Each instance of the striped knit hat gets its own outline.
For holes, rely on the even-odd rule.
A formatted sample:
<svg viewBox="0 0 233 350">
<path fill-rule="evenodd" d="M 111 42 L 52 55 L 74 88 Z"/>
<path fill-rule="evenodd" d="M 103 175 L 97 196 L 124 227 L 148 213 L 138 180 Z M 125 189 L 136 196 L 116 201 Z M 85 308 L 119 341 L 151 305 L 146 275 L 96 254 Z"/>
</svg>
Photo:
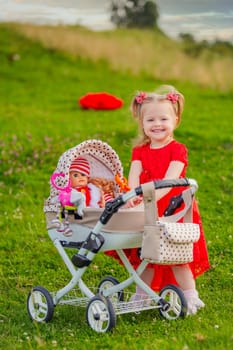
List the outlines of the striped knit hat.
<svg viewBox="0 0 233 350">
<path fill-rule="evenodd" d="M 69 169 L 70 173 L 71 171 L 76 172 L 74 171 L 79 172 L 87 176 L 91 175 L 90 174 L 90 166 L 88 160 L 82 157 L 81 157 L 74 159 L 71 164 Z"/>
</svg>

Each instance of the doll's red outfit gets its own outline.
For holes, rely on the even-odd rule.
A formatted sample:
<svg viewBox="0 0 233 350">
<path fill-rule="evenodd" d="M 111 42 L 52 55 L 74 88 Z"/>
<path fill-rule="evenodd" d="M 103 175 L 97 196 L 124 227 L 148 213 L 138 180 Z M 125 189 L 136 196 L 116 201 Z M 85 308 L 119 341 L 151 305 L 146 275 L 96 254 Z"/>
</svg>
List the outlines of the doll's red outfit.
<svg viewBox="0 0 233 350">
<path fill-rule="evenodd" d="M 184 145 L 174 140 L 173 139 L 170 143 L 159 148 L 151 148 L 149 143 L 145 145 L 134 147 L 132 153 L 132 161 L 136 160 L 140 160 L 142 164 L 142 172 L 140 176 L 140 183 L 142 184 L 149 181 L 163 179 L 171 161 L 180 161 L 185 165 L 180 177 L 181 178 L 185 177 L 187 165 L 188 165 L 187 154 L 187 150 Z M 201 233 L 200 238 L 194 245 L 194 260 L 189 265 L 193 273 L 194 278 L 210 268 L 208 257 L 207 249 L 202 226 L 201 220 L 196 201 L 194 199 L 193 212 L 193 222 L 199 224 Z M 154 277 L 151 284 L 151 288 L 157 291 L 161 290 L 166 285 L 171 283 L 173 284 L 177 284 L 172 271 L 171 265 L 162 265 L 150 264 L 149 267 L 154 269 Z M 158 210 L 158 215 L 161 217 L 168 206 L 171 197 L 175 196 L 181 193 L 186 188 L 179 187 L 171 189 L 168 193 L 157 202 Z M 138 249 L 128 249 L 124 250 L 132 265 L 136 268 L 141 261 L 138 255 Z M 176 212 L 180 211 L 183 207 L 181 206 Z"/>
<path fill-rule="evenodd" d="M 84 186 L 80 187 L 76 187 L 75 189 L 79 192 L 83 193 L 85 195 L 86 205 L 87 206 L 91 205 L 90 204 L 91 196 L 90 192 L 90 188 L 87 186 Z"/>
<path fill-rule="evenodd" d="M 92 183 L 88 183 L 88 185 L 80 187 L 76 187 L 76 190 L 84 194 L 85 196 L 86 207 L 99 208 L 101 204 L 101 192 L 99 188 L 93 184 Z"/>
</svg>

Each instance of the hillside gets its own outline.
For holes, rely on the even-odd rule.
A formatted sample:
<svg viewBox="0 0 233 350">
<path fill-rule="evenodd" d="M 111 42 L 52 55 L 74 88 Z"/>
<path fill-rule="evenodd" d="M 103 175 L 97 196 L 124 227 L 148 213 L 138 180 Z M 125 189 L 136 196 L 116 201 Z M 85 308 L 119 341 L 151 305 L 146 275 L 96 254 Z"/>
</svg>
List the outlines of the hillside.
<svg viewBox="0 0 233 350">
<path fill-rule="evenodd" d="M 127 178 L 130 162 L 132 145 L 137 134 L 137 126 L 128 108 L 135 90 L 151 91 L 162 82 L 148 74 L 131 75 L 126 71 L 114 71 L 104 59 L 92 62 L 95 50 L 106 42 L 106 54 L 111 54 L 113 49 L 130 53 L 125 42 L 137 42 L 134 47 L 138 55 L 144 52 L 140 49 L 145 45 L 140 32 L 91 33 L 80 28 L 50 28 L 46 35 L 46 28 L 33 28 L 49 40 L 46 47 L 2 25 L 0 29 L 0 101 L 0 185 L 1 207 L 0 225 L 1 229 L 0 242 L 1 253 L 0 270 L 0 350 L 43 350 L 60 349 L 97 350 L 101 349 L 124 350 L 149 350 L 160 349 L 171 350 L 232 350 L 232 210 L 233 181 L 232 164 L 233 136 L 232 129 L 232 92 L 224 92 L 208 87 L 203 87 L 192 82 L 175 81 L 175 86 L 186 96 L 185 109 L 180 127 L 175 131 L 176 140 L 187 145 L 189 153 L 188 177 L 196 179 L 199 186 L 197 197 L 202 218 L 212 268 L 197 279 L 197 288 L 206 307 L 193 317 L 169 321 L 161 318 L 158 310 L 117 315 L 117 324 L 113 332 L 98 334 L 89 327 L 86 321 L 86 305 L 80 306 L 59 304 L 55 309 L 53 319 L 47 323 L 31 322 L 27 310 L 27 297 L 32 287 L 40 285 L 52 292 L 64 287 L 70 279 L 70 272 L 66 267 L 48 235 L 43 210 L 44 199 L 48 197 L 50 187 L 49 180 L 62 153 L 87 139 L 102 139 L 115 149 L 123 165 L 124 174 Z M 110 257 L 100 253 L 86 271 L 83 280 L 95 292 L 101 279 L 110 275 L 122 281 L 129 277 L 122 265 Z M 125 102 L 122 108 L 115 110 L 83 110 L 76 102 L 84 93 L 101 90 L 115 94 Z M 69 48 L 75 47 L 77 39 L 83 40 L 83 51 L 71 53 L 62 52 L 49 46 L 54 38 L 59 45 L 68 45 L 71 37 L 69 33 L 73 33 L 74 42 Z M 153 34 L 157 49 L 165 43 L 170 51 L 178 52 L 177 44 L 159 35 Z M 135 291 L 135 284 L 124 290 L 125 299 Z M 169 58 L 168 54 L 158 61 L 158 65 L 163 63 L 169 73 L 170 65 L 164 60 Z M 85 43 L 91 59 L 83 59 L 84 53 Z M 129 60 L 128 67 L 136 62 L 136 55 Z M 134 67 L 142 69 L 146 59 Z M 73 255 L 73 248 L 66 253 Z M 148 39 L 153 35 L 148 33 Z"/>
<path fill-rule="evenodd" d="M 159 31 L 140 30 L 134 29 L 109 31 L 103 32 L 95 32 L 81 27 L 73 26 L 40 26 L 25 24 L 9 24 L 7 25 L 28 38 L 41 42 L 45 47 L 62 51 L 72 55 L 90 59 L 95 62 L 101 60 L 108 62 L 111 68 L 118 70 L 123 70 L 138 74 L 143 73 L 160 80 L 170 80 L 189 81 L 221 90 L 231 90 L 233 87 L 233 56 L 222 53 L 216 55 L 207 50 L 203 50 L 198 57 L 191 57 L 185 50 L 181 42 L 173 40 L 167 37 Z"/>
</svg>

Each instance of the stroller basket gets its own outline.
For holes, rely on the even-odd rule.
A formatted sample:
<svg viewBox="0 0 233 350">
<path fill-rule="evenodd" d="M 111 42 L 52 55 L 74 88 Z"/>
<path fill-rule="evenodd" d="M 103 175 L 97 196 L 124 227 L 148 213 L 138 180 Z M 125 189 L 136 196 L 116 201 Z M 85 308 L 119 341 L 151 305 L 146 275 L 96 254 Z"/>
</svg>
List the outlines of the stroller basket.
<svg viewBox="0 0 233 350">
<path fill-rule="evenodd" d="M 32 288 L 27 298 L 27 307 L 30 318 L 38 322 L 49 322 L 52 318 L 55 306 L 64 304 L 86 307 L 86 316 L 88 325 L 96 332 L 105 332 L 111 330 L 116 324 L 116 315 L 121 314 L 157 308 L 159 312 L 164 318 L 171 320 L 186 316 L 187 305 L 182 291 L 174 285 L 168 285 L 157 295 L 140 277 L 151 259 L 142 258 L 141 263 L 135 271 L 124 252 L 124 249 L 133 248 L 142 248 L 145 224 L 151 215 L 151 205 L 149 210 L 148 203 L 152 201 L 155 209 L 153 194 L 155 189 L 171 187 L 185 187 L 186 194 L 184 199 L 186 206 L 181 215 L 186 215 L 192 202 L 192 198 L 197 188 L 196 180 L 186 179 L 153 181 L 124 193 L 120 193 L 119 183 L 115 187 L 115 198 L 106 204 L 104 208 L 84 208 L 82 217 L 74 215 L 72 209 L 68 216 L 69 225 L 73 235 L 67 236 L 54 225 L 53 221 L 59 209 L 58 197 L 59 191 L 51 186 L 50 196 L 45 202 L 44 209 L 49 236 L 71 275 L 71 280 L 62 288 L 55 292 L 49 292 L 45 287 L 37 286 Z M 123 178 L 123 171 L 119 157 L 109 145 L 99 140 L 88 140 L 64 153 L 60 158 L 55 172 L 65 174 L 59 180 L 59 186 L 65 187 L 68 183 L 69 167 L 72 161 L 79 156 L 85 156 L 89 160 L 91 176 L 105 177 L 114 181 L 116 176 Z M 127 279 L 120 282 L 113 276 L 104 277 L 95 288 L 89 287 L 82 278 L 97 253 L 115 249 L 129 275 Z M 124 204 L 130 199 L 140 195 L 144 197 L 144 208 L 134 209 L 123 209 Z M 131 293 L 126 289 L 133 284 L 139 286 L 147 295 L 136 301 L 131 300 Z M 167 217 L 159 218 L 160 222 L 177 221 L 177 214 Z M 77 249 L 71 259 L 67 252 L 68 248 Z"/>
</svg>

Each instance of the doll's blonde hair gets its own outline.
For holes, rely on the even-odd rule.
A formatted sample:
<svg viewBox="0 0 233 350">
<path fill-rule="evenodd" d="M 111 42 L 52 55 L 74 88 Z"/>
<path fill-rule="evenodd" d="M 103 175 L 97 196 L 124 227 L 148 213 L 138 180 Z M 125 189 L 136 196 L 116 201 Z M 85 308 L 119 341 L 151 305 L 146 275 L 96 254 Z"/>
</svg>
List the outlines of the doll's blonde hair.
<svg viewBox="0 0 233 350">
<path fill-rule="evenodd" d="M 113 197 L 115 197 L 115 182 L 111 180 L 105 179 L 107 178 L 96 177 L 95 178 L 91 178 L 90 177 L 89 182 L 93 184 L 99 188 L 104 192 L 102 193 L 107 193 Z"/>
<path fill-rule="evenodd" d="M 143 128 L 143 118 L 144 108 L 146 105 L 155 101 L 169 101 L 171 104 L 177 118 L 177 127 L 181 121 L 181 117 L 184 107 L 184 97 L 174 86 L 168 85 L 162 85 L 157 89 L 153 92 L 137 92 L 133 98 L 130 107 L 133 117 L 138 121 L 140 136 L 139 140 L 136 142 L 139 144 L 145 144 L 149 142 L 149 138 L 145 134 Z"/>
<path fill-rule="evenodd" d="M 109 195 L 111 199 L 115 198 L 115 183 L 114 181 L 99 177 L 94 177 L 96 178 L 91 178 L 90 177 L 89 182 L 93 184 L 99 188 L 101 192 L 101 198 L 100 207 L 103 208 L 105 207 L 106 203 L 105 196 L 108 195 Z"/>
</svg>

